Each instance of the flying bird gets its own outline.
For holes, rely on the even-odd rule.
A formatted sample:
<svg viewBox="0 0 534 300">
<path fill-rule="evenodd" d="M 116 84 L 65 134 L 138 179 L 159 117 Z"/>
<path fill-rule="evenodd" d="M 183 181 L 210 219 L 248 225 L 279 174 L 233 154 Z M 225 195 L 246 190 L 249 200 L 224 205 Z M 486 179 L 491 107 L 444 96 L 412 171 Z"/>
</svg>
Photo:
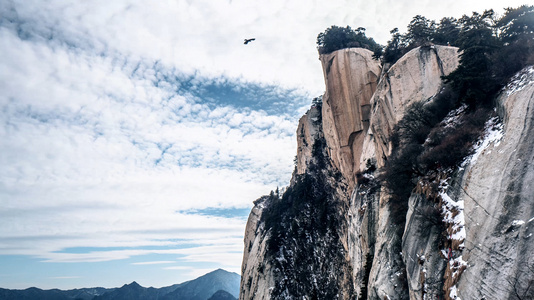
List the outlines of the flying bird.
<svg viewBox="0 0 534 300">
<path fill-rule="evenodd" d="M 250 38 L 252 39 L 244 39 L 244 43 L 245 45 L 249 43 L 250 42 L 255 40 L 255 38 Z"/>
</svg>

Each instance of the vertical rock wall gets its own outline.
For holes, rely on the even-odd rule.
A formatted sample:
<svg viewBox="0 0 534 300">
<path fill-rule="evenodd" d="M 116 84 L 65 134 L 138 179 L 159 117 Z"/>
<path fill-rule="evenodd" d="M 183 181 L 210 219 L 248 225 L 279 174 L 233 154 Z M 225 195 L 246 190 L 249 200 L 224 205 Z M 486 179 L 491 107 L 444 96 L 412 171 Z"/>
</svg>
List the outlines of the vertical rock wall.
<svg viewBox="0 0 534 300">
<path fill-rule="evenodd" d="M 479 156 L 468 165 L 458 188 L 458 200 L 463 200 L 465 204 L 466 232 L 465 248 L 462 254 L 467 266 L 457 285 L 459 297 L 463 299 L 534 299 L 534 112 L 534 68 L 532 67 L 515 77 L 498 99 L 499 110 L 504 122 L 502 137 L 497 139 L 485 138 L 489 143 L 482 145 Z"/>
<path fill-rule="evenodd" d="M 299 175 L 304 174 L 308 168 L 310 163 L 312 159 L 312 148 L 315 138 L 318 133 L 318 126 L 316 126 L 316 122 L 321 122 L 320 117 L 320 112 L 317 107 L 313 107 L 304 115 L 303 115 L 299 121 L 296 134 L 297 134 L 297 144 L 296 167 L 296 173 Z"/>
<path fill-rule="evenodd" d="M 372 52 L 362 48 L 348 48 L 320 56 L 325 80 L 326 91 L 323 97 L 323 126 L 325 138 L 329 149 L 329 153 L 333 163 L 350 183 L 354 185 L 354 173 L 358 171 L 364 138 L 369 127 L 370 111 L 370 100 L 376 88 L 381 70 L 380 63 L 372 58 Z"/>
<path fill-rule="evenodd" d="M 249 216 L 246 227 L 244 245 L 245 243 L 241 274 L 240 295 L 239 299 L 246 300 L 250 299 L 265 300 L 270 299 L 271 289 L 274 285 L 274 276 L 271 262 L 265 259 L 266 255 L 266 245 L 268 237 L 261 223 L 261 217 L 266 199 L 268 197 L 262 197 L 255 201 L 254 206 Z"/>
<path fill-rule="evenodd" d="M 382 74 L 376 91 L 371 99 L 372 108 L 369 133 L 366 141 L 373 142 L 375 151 L 373 157 L 376 161 L 378 167 L 382 167 L 391 150 L 389 143 L 389 138 L 395 125 L 402 117 L 407 106 L 414 102 L 428 100 L 438 93 L 441 87 L 441 76 L 446 75 L 453 71 L 458 65 L 458 58 L 457 47 L 435 46 L 416 48 L 406 54 Z M 386 297 L 393 299 L 403 299 L 408 297 L 406 266 L 402 256 L 402 233 L 405 228 L 398 228 L 390 219 L 389 196 L 385 191 L 378 195 L 380 203 L 376 206 L 378 218 L 376 222 L 377 232 L 376 244 L 374 246 L 374 259 L 369 280 L 369 299 L 382 299 Z"/>
<path fill-rule="evenodd" d="M 443 294 L 444 272 L 447 263 L 446 256 L 441 251 L 443 248 L 442 241 L 444 230 L 443 226 L 440 221 L 439 208 L 435 201 L 433 192 L 426 191 L 424 186 L 418 185 L 416 190 L 410 198 L 405 229 L 402 241 L 402 251 L 405 264 L 407 281 L 410 299 L 442 299 Z"/>
</svg>

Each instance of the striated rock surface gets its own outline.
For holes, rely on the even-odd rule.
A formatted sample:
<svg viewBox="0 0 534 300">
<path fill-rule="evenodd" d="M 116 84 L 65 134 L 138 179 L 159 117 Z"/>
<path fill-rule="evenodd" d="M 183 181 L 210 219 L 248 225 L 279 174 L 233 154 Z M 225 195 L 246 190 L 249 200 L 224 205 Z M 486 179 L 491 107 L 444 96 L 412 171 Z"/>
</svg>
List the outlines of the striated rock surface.
<svg viewBox="0 0 534 300">
<path fill-rule="evenodd" d="M 408 291 L 405 285 L 406 276 L 401 255 L 401 237 L 398 233 L 399 229 L 391 220 L 391 210 L 388 204 L 388 195 L 383 191 L 380 195 L 380 203 L 377 209 L 378 218 L 376 222 L 377 229 L 374 258 L 368 281 L 368 299 L 406 299 Z"/>
<path fill-rule="evenodd" d="M 406 272 L 409 295 L 409 299 L 442 299 L 444 281 L 443 276 L 445 268 L 447 264 L 446 257 L 441 251 L 444 247 L 442 240 L 444 230 L 443 225 L 438 222 L 440 218 L 439 213 L 439 207 L 432 198 L 435 195 L 418 185 L 417 189 L 410 198 L 405 229 L 402 240 L 402 249 L 403 257 L 406 268 Z"/>
<path fill-rule="evenodd" d="M 380 63 L 372 58 L 372 52 L 362 48 L 348 48 L 320 56 L 325 80 L 326 91 L 323 97 L 323 122 L 324 134 L 329 150 L 329 155 L 335 167 L 339 169 L 346 179 L 352 184 L 354 183 L 354 173 L 360 169 L 359 163 L 362 150 L 363 140 L 369 127 L 370 111 L 370 100 L 376 88 L 381 70 Z"/>
<path fill-rule="evenodd" d="M 366 295 L 369 275 L 374 259 L 374 247 L 376 240 L 378 213 L 379 195 L 374 184 L 358 186 L 357 185 L 350 199 L 349 210 L 347 215 L 349 224 L 348 237 L 348 247 L 351 259 L 355 286 L 357 291 Z"/>
<path fill-rule="evenodd" d="M 376 161 L 377 167 L 382 167 L 385 160 L 391 151 L 389 143 L 389 138 L 396 123 L 402 118 L 405 108 L 411 103 L 418 101 L 427 101 L 439 92 L 441 87 L 441 76 L 448 74 L 458 66 L 458 58 L 457 47 L 436 46 L 416 48 L 406 54 L 387 71 L 382 74 L 377 88 L 371 100 L 372 110 L 368 136 L 364 141 L 363 148 L 371 148 L 375 150 L 371 158 L 362 156 L 361 161 L 372 159 Z M 406 284 L 407 276 L 405 263 L 401 255 L 402 250 L 401 239 L 403 228 L 399 228 L 392 221 L 389 203 L 389 195 L 383 192 L 378 195 L 379 203 L 376 207 L 378 216 L 376 220 L 377 234 L 376 243 L 374 247 L 374 259 L 369 279 L 369 299 L 382 299 L 386 297 L 393 299 L 403 299 L 407 297 L 409 288 Z M 372 142 L 373 146 L 366 145 Z"/>
<path fill-rule="evenodd" d="M 457 283 L 458 296 L 464 299 L 534 299 L 534 120 L 534 68 L 530 67 L 515 77 L 498 99 L 499 112 L 503 120 L 504 126 L 502 133 L 498 130 L 484 139 L 485 143 L 478 147 L 478 151 L 467 166 L 457 190 L 457 199 L 465 203 L 466 232 L 465 247 L 462 253 L 463 260 L 467 262 L 467 267 Z"/>
</svg>

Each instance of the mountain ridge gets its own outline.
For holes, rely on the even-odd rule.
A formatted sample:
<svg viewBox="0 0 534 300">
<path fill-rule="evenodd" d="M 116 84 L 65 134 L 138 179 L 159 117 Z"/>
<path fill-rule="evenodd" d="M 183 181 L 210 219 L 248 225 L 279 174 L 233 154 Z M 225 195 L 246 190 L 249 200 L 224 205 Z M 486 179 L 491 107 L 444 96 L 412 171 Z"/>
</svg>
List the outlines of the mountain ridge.
<svg viewBox="0 0 534 300">
<path fill-rule="evenodd" d="M 5 300 L 111 300 L 119 300 L 123 299 L 128 300 L 171 300 L 175 299 L 186 300 L 206 300 L 220 291 L 219 296 L 229 294 L 236 300 L 239 293 L 239 287 L 240 275 L 236 273 L 226 271 L 222 269 L 218 269 L 194 279 L 181 283 L 159 288 L 149 287 L 143 287 L 135 281 L 116 288 L 105 288 L 99 287 L 85 288 L 81 288 L 69 290 L 51 289 L 45 290 L 34 287 L 21 290 L 0 288 L 0 299 Z"/>
</svg>

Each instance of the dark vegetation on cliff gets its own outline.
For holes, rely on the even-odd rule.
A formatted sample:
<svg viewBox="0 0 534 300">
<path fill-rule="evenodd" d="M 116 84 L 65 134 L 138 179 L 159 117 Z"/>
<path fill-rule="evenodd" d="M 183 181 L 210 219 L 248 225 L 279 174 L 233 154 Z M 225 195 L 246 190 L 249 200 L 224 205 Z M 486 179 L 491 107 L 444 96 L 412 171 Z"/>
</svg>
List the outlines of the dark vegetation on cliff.
<svg viewBox="0 0 534 300">
<path fill-rule="evenodd" d="M 300 175 L 295 175 L 293 182 L 281 196 L 278 191 L 271 193 L 266 201 L 261 220 L 265 225 L 265 229 L 270 232 L 267 243 L 266 256 L 273 265 L 276 282 L 271 294 L 272 299 L 295 299 L 305 297 L 309 299 L 337 299 L 350 284 L 344 287 L 338 279 L 343 276 L 349 281 L 351 272 L 349 268 L 345 263 L 345 253 L 339 234 L 346 225 L 341 222 L 340 214 L 344 214 L 347 210 L 346 204 L 336 197 L 336 188 L 346 189 L 346 185 L 341 180 L 341 174 L 332 168 L 326 153 L 326 142 L 320 133 L 316 138 L 312 147 L 313 162 L 309 166 L 308 173 Z M 314 99 L 314 106 L 320 105 L 320 99 Z M 347 293 L 355 294 L 351 287 Z M 263 272 L 261 266 L 258 271 Z"/>
<path fill-rule="evenodd" d="M 406 33 L 400 34 L 398 27 L 391 31 L 392 36 L 385 47 L 376 49 L 375 58 L 382 58 L 384 63 L 394 63 L 403 55 L 412 49 L 421 46 L 432 44 L 447 45 L 459 47 L 462 52 L 469 52 L 462 54 L 465 61 L 470 60 L 473 65 L 480 64 L 478 71 L 482 71 L 483 66 L 494 69 L 500 69 L 504 76 L 500 79 L 506 79 L 521 69 L 521 63 L 532 63 L 534 58 L 529 52 L 533 45 L 532 39 L 534 18 L 534 6 L 523 5 L 517 8 L 506 8 L 503 16 L 497 16 L 492 9 L 481 13 L 473 12 L 471 16 L 465 15 L 459 19 L 448 17 L 442 18 L 439 23 L 420 15 L 415 16 L 409 24 Z M 498 57 L 506 59 L 506 65 L 502 62 L 496 63 Z M 487 64 L 489 59 L 493 59 L 492 64 Z M 514 58 L 512 63 L 509 58 Z"/>
<path fill-rule="evenodd" d="M 317 40 L 317 46 L 320 54 L 327 54 L 340 49 L 355 47 L 368 49 L 374 52 L 379 50 L 382 46 L 375 42 L 373 38 L 367 37 L 365 33 L 366 28 L 359 27 L 354 31 L 350 26 L 342 27 L 336 26 L 334 25 L 318 35 Z"/>
<path fill-rule="evenodd" d="M 493 11 L 486 11 L 482 14 L 474 13 L 471 17 L 465 16 L 458 20 L 451 18 L 444 18 L 440 24 L 447 24 L 448 30 L 421 16 L 416 16 L 410 24 L 408 33 L 399 38 L 405 42 L 401 54 L 414 45 L 436 40 L 438 35 L 443 41 L 444 34 L 436 35 L 441 32 L 448 32 L 448 39 L 461 50 L 459 67 L 449 75 L 444 77 L 445 85 L 440 94 L 426 102 L 417 102 L 408 107 L 402 120 L 398 122 L 391 137 L 393 150 L 383 170 L 382 177 L 392 196 L 391 209 L 396 212 L 394 222 L 400 225 L 404 225 L 408 199 L 419 178 L 434 172 L 439 172 L 458 166 L 472 151 L 474 142 L 480 137 L 486 122 L 492 114 L 492 109 L 498 92 L 510 78 L 514 74 L 526 66 L 534 62 L 534 6 L 522 6 L 515 9 L 508 8 L 502 18 L 495 18 Z M 451 110 L 457 109 L 465 104 L 454 124 L 446 126 L 440 123 Z M 385 60 L 388 53 L 386 47 Z"/>
<path fill-rule="evenodd" d="M 391 37 L 386 46 L 381 46 L 365 34 L 365 28 L 359 26 L 355 31 L 349 26 L 344 27 L 332 26 L 318 35 L 317 40 L 318 51 L 322 54 L 330 53 L 343 48 L 356 47 L 365 48 L 373 51 L 375 59 L 381 59 L 383 63 L 392 64 L 409 51 L 420 46 L 427 46 L 432 44 L 456 46 L 461 52 L 461 65 L 457 70 L 445 78 L 457 90 L 468 100 L 475 102 L 490 98 L 511 76 L 527 65 L 534 63 L 533 49 L 534 45 L 534 5 L 524 5 L 516 8 L 506 8 L 503 16 L 497 16 L 493 10 L 488 10 L 481 13 L 473 12 L 471 16 L 465 15 L 459 19 L 451 17 L 444 17 L 438 22 L 419 15 L 415 16 L 407 27 L 407 32 L 402 35 L 397 27 L 391 30 Z"/>
</svg>

